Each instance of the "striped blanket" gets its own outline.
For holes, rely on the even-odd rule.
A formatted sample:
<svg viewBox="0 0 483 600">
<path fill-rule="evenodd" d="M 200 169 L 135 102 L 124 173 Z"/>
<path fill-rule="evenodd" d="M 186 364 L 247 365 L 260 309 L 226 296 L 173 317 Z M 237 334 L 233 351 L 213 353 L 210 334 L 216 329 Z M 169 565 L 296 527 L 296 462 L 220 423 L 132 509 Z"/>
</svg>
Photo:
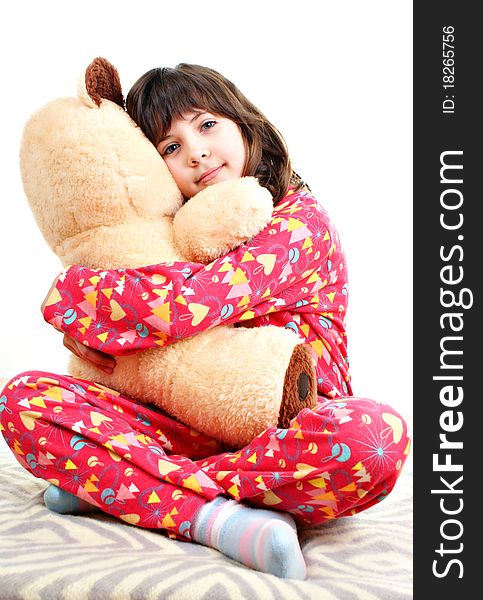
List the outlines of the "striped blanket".
<svg viewBox="0 0 483 600">
<path fill-rule="evenodd" d="M 340 520 L 301 532 L 301 544 L 308 568 L 307 581 L 284 580 L 248 569 L 213 550 L 196 544 L 170 540 L 159 532 L 142 530 L 101 514 L 86 516 L 70 516 L 51 513 L 43 505 L 42 496 L 47 484 L 24 471 L 16 461 L 0 435 L 0 600 L 232 600 L 350 600 L 395 600 L 412 598 L 412 478 L 411 455 L 392 494 L 380 504 L 354 517 Z"/>
</svg>

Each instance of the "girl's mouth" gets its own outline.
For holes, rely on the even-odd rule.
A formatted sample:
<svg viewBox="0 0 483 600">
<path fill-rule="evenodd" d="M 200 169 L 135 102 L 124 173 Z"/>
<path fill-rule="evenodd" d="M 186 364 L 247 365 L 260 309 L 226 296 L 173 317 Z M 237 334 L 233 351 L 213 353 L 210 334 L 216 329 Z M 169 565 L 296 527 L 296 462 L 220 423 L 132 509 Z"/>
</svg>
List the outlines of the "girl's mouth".
<svg viewBox="0 0 483 600">
<path fill-rule="evenodd" d="M 220 165 L 220 166 L 213 169 L 211 169 L 204 173 L 197 182 L 198 183 L 206 183 L 210 181 L 216 177 L 225 165 Z"/>
</svg>

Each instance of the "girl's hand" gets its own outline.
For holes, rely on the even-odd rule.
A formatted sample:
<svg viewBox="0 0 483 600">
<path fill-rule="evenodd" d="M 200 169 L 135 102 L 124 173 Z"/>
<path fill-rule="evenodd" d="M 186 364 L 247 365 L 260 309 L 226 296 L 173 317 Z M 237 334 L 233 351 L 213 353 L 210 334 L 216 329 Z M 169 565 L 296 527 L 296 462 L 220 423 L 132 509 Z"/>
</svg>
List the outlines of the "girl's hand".
<svg viewBox="0 0 483 600">
<path fill-rule="evenodd" d="M 75 339 L 64 333 L 63 341 L 63 345 L 75 355 L 80 358 L 85 360 L 90 363 L 95 367 L 103 371 L 108 374 L 111 374 L 116 365 L 114 357 L 106 353 L 84 345 Z"/>
</svg>

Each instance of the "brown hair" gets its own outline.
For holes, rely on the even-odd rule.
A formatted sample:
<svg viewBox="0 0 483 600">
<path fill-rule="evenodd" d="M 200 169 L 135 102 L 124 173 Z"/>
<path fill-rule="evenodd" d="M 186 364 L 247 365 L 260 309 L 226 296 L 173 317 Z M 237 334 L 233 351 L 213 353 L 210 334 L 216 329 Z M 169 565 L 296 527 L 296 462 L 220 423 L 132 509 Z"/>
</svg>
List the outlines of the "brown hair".
<svg viewBox="0 0 483 600">
<path fill-rule="evenodd" d="M 202 66 L 182 63 L 173 68 L 156 68 L 147 72 L 136 81 L 127 95 L 126 106 L 128 113 L 155 146 L 169 131 L 172 121 L 195 108 L 209 111 L 216 115 L 230 119 L 239 126 L 247 148 L 247 157 L 243 174 L 257 177 L 261 185 L 265 187 L 271 192 L 276 205 L 287 192 L 289 186 L 299 189 L 305 185 L 301 178 L 293 171 L 285 142 L 281 134 L 268 120 L 238 89 L 234 84 L 216 71 Z"/>
</svg>

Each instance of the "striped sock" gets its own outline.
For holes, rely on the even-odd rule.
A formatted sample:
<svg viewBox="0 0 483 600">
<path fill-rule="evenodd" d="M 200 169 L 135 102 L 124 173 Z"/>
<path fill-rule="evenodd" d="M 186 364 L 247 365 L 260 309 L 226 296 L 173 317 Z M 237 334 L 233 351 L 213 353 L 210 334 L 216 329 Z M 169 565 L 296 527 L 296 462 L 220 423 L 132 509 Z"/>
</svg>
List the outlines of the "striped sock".
<svg viewBox="0 0 483 600">
<path fill-rule="evenodd" d="M 97 511 L 97 507 L 52 484 L 46 489 L 43 496 L 45 505 L 49 510 L 62 514 L 84 514 Z"/>
<path fill-rule="evenodd" d="M 295 523 L 291 515 L 268 510 L 252 508 L 220 496 L 202 507 L 195 516 L 190 530 L 191 538 L 198 543 L 214 548 L 237 561 L 256 570 L 272 574 L 282 578 L 305 579 L 306 567 L 297 536 Z"/>
</svg>

